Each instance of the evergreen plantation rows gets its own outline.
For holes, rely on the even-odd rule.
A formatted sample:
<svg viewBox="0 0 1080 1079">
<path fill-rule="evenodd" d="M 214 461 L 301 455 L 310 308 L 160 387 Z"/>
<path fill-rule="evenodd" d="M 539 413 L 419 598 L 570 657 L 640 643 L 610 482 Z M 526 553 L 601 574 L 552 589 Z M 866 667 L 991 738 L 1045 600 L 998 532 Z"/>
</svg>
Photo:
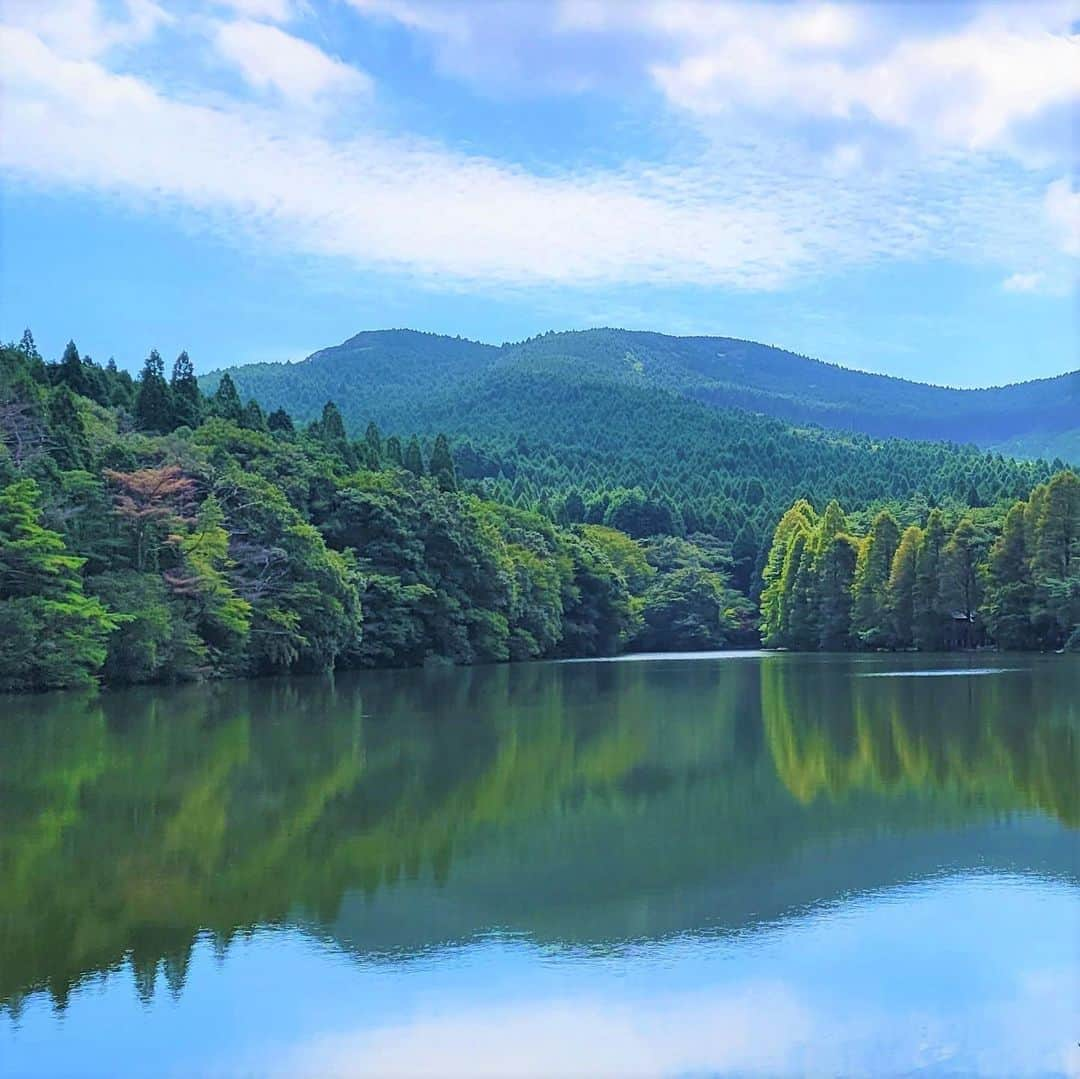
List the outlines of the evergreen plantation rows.
<svg viewBox="0 0 1080 1079">
<path fill-rule="evenodd" d="M 167 378 L 161 356 L 151 352 L 139 377 L 81 356 L 71 343 L 58 363 L 45 363 L 29 335 L 0 353 L 0 688 L 22 690 L 69 686 L 97 679 L 112 683 L 171 681 L 351 667 L 601 655 L 628 649 L 710 648 L 758 641 L 756 603 L 765 570 L 765 640 L 795 647 L 909 644 L 892 622 L 823 631 L 844 621 L 818 577 L 858 592 L 857 565 L 873 515 L 886 508 L 900 527 L 957 533 L 971 520 L 973 559 L 993 551 L 1010 503 L 1071 489 L 1075 474 L 1050 480 L 1058 463 L 1018 462 L 969 448 L 794 430 L 778 421 L 744 412 L 721 412 L 658 390 L 509 373 L 485 394 L 431 405 L 455 438 L 385 437 L 374 423 L 353 439 L 333 402 L 302 427 L 280 406 L 267 416 L 255 400 L 243 403 L 228 375 L 205 397 L 184 352 Z M 1071 575 L 1049 576 L 1039 546 L 1048 533 L 1033 509 L 1023 557 L 1032 590 L 1024 612 L 1031 632 L 1007 639 L 991 613 L 978 623 L 1003 643 L 1055 647 L 1070 635 Z M 776 552 L 794 531 L 784 509 L 798 498 L 815 554 L 805 567 Z M 829 617 L 814 612 L 797 635 L 772 615 L 777 593 L 789 613 L 800 581 Z M 846 522 L 832 506 L 820 526 L 811 507 L 833 497 L 862 507 Z M 979 569 L 977 613 L 995 596 Z M 926 634 L 909 639 L 923 648 L 948 643 Z"/>
</svg>

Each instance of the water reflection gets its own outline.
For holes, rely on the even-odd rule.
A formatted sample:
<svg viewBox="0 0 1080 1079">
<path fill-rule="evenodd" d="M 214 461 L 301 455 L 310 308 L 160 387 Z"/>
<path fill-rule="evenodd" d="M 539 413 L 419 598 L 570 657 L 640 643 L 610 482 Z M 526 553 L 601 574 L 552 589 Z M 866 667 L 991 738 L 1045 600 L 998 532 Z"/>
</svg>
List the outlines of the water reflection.
<svg viewBox="0 0 1080 1079">
<path fill-rule="evenodd" d="M 1019 660 L 1007 675 L 975 678 L 861 677 L 925 672 L 926 660 L 775 656 L 740 660 L 531 665 L 237 684 L 4 700 L 0 734 L 0 1002 L 15 1017 L 41 989 L 62 1009 L 78 985 L 105 971 L 127 971 L 143 1002 L 164 991 L 180 999 L 198 947 L 230 956 L 264 927 L 295 926 L 356 962 L 397 963 L 497 931 L 577 963 L 629 956 L 637 947 L 673 948 L 690 933 L 695 949 L 838 901 L 972 869 L 1054 877 L 1075 888 L 1080 746 L 1079 665 L 1069 658 Z M 705 1067 L 692 1054 L 678 1067 Z"/>
<path fill-rule="evenodd" d="M 811 658 L 762 665 L 763 719 L 776 769 L 790 791 L 804 803 L 823 795 L 836 798 L 852 790 L 942 792 L 960 805 L 979 804 L 1008 810 L 1031 809 L 1042 811 L 1073 827 L 1080 825 L 1080 685 L 1076 668 L 1048 661 L 1024 669 L 1010 668 L 1010 678 L 966 680 L 958 677 L 930 684 L 906 675 L 985 674 L 986 669 L 864 671 L 867 660 L 820 662 Z"/>
</svg>

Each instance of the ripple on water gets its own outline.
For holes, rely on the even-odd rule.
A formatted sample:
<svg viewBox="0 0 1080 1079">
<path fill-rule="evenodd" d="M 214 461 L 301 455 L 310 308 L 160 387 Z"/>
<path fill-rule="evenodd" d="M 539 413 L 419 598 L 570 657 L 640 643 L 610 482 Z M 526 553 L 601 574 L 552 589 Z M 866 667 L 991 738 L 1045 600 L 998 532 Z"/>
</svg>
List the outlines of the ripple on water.
<svg viewBox="0 0 1080 1079">
<path fill-rule="evenodd" d="M 1022 668 L 987 667 L 982 668 L 905 671 L 892 671 L 876 672 L 859 674 L 858 677 L 869 678 L 935 677 L 983 676 L 1017 672 Z"/>
</svg>

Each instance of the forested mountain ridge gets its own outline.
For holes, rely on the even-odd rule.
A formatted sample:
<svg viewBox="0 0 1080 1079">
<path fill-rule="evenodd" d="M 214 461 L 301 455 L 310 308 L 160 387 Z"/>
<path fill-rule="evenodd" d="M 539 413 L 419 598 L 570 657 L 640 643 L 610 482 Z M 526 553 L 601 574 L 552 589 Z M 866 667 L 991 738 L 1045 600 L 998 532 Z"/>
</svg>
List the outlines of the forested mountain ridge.
<svg viewBox="0 0 1080 1079">
<path fill-rule="evenodd" d="M 886 437 L 951 441 L 1012 450 L 1023 455 L 1080 460 L 1080 372 L 988 389 L 953 389 L 843 368 L 763 344 L 724 337 L 675 337 L 653 332 L 599 329 L 552 333 L 499 347 L 409 330 L 361 332 L 340 345 L 318 351 L 299 364 L 258 364 L 229 369 L 242 397 L 253 396 L 266 407 L 289 407 L 302 418 L 314 418 L 328 396 L 340 402 L 347 423 L 361 424 L 373 419 L 382 426 L 401 427 L 406 421 L 423 431 L 434 399 L 469 396 L 506 371 L 667 391 L 720 408 L 739 408 L 795 422 Z M 205 390 L 212 392 L 221 374 L 217 371 L 202 379 Z"/>
<path fill-rule="evenodd" d="M 1080 646 L 1078 480 L 1061 462 L 1019 461 L 961 446 L 802 429 L 745 410 L 712 408 L 678 393 L 600 375 L 574 381 L 568 358 L 548 360 L 543 372 L 521 363 L 473 375 L 468 393 L 431 391 L 426 420 L 465 434 L 421 438 L 407 429 L 384 433 L 373 421 L 351 438 L 335 402 L 326 400 L 317 419 L 301 426 L 281 407 L 267 415 L 254 398 L 244 405 L 228 373 L 207 398 L 184 351 L 166 379 L 164 359 L 152 349 L 137 380 L 111 363 L 102 368 L 69 343 L 59 362 L 45 362 L 28 330 L 19 344 L 0 346 L 0 691 L 64 687 L 98 680 L 127 683 L 368 667 L 607 655 L 623 650 L 694 650 L 758 642 L 754 602 L 765 583 L 763 628 L 770 643 L 769 596 L 800 597 L 814 632 L 791 637 L 790 647 L 906 644 L 874 612 L 890 614 L 875 576 L 872 632 L 852 634 L 850 613 L 859 555 L 884 517 L 929 550 L 964 544 L 966 562 L 949 556 L 926 573 L 951 597 L 963 566 L 979 577 L 966 603 L 998 642 L 1034 647 Z M 782 542 L 794 499 L 814 540 L 797 571 Z M 984 588 L 983 563 L 1003 544 L 1009 566 Z M 1014 527 L 1025 503 L 1032 523 L 1022 551 Z M 468 343 L 446 357 L 447 367 L 477 361 Z M 854 508 L 849 520 L 832 501 L 818 527 L 815 508 L 837 498 Z"/>
</svg>

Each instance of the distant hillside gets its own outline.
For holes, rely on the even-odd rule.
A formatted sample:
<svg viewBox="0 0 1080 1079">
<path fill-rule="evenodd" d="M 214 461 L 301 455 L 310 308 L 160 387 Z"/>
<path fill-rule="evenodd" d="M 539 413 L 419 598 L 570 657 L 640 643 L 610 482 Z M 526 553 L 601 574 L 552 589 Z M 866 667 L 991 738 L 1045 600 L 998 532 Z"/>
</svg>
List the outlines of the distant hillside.
<svg viewBox="0 0 1080 1079">
<path fill-rule="evenodd" d="M 372 420 L 389 429 L 431 430 L 454 412 L 469 412 L 471 423 L 484 423 L 471 404 L 508 378 L 526 377 L 532 386 L 555 377 L 565 385 L 616 385 L 641 390 L 662 390 L 712 406 L 747 410 L 794 422 L 879 436 L 970 443 L 1024 456 L 1080 460 L 1080 372 L 987 390 L 956 390 L 845 369 L 762 344 L 721 337 L 673 337 L 655 333 L 602 329 L 548 334 L 527 341 L 495 347 L 466 340 L 404 330 L 363 332 L 335 347 L 320 350 L 299 364 L 256 364 L 230 370 L 243 398 L 256 397 L 265 408 L 284 407 L 301 419 L 315 418 L 327 398 L 337 400 L 347 421 L 355 428 Z M 221 373 L 213 373 L 202 380 L 206 390 L 214 389 Z M 528 399 L 509 403 L 526 409 Z"/>
</svg>

